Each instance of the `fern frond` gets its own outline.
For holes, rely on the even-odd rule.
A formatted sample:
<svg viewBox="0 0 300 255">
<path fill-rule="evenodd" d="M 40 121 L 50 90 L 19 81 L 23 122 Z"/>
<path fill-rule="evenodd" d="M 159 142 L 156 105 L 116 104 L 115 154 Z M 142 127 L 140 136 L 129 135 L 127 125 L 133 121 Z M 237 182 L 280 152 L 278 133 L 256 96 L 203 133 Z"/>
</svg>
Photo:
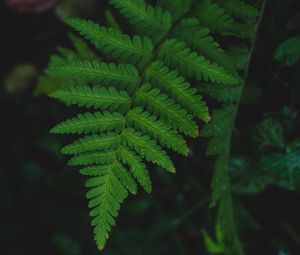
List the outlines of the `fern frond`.
<svg viewBox="0 0 300 255">
<path fill-rule="evenodd" d="M 152 190 L 152 185 L 150 177 L 145 165 L 139 157 L 131 150 L 125 146 L 121 146 L 120 149 L 120 157 L 121 161 L 129 166 L 132 174 L 143 188 L 146 192 L 150 193 Z"/>
<path fill-rule="evenodd" d="M 101 113 L 99 112 L 93 113 L 95 114 L 90 113 L 78 114 L 76 118 L 69 119 L 57 125 L 51 129 L 51 133 L 64 134 L 72 134 L 93 133 L 103 131 L 111 131 L 115 130 L 116 131 L 120 130 L 121 126 L 124 125 L 125 119 L 122 115 L 116 112 L 115 113 L 105 112 Z"/>
<path fill-rule="evenodd" d="M 142 0 L 108 0 L 115 8 L 119 9 L 122 14 L 129 19 L 129 20 L 140 34 L 147 35 L 154 41 L 156 42 L 163 36 L 167 33 L 172 24 L 172 19 L 170 13 L 162 10 L 160 6 L 153 7 L 147 4 Z"/>
<path fill-rule="evenodd" d="M 169 65 L 173 66 L 175 68 L 177 67 L 183 75 L 187 75 L 189 77 L 194 77 L 199 80 L 210 81 L 216 82 L 224 84 L 235 84 L 239 82 L 234 76 L 230 74 L 222 67 L 218 65 L 207 60 L 204 56 L 200 56 L 195 52 L 194 52 L 188 47 L 187 47 L 185 42 L 179 41 L 175 39 L 171 39 L 166 41 L 159 53 L 161 58 Z"/>
<path fill-rule="evenodd" d="M 186 81 L 182 76 L 179 76 L 177 72 L 171 70 L 167 67 L 160 61 L 156 61 L 146 70 L 145 79 L 148 82 L 158 87 L 163 91 L 169 94 L 179 103 L 185 108 L 189 110 L 197 117 L 205 121 L 206 123 L 210 119 L 207 106 L 200 95 L 197 95 L 197 90 L 191 87 L 191 84 Z"/>
<path fill-rule="evenodd" d="M 137 92 L 136 99 L 139 105 L 145 106 L 150 110 L 148 111 L 158 115 L 173 127 L 190 136 L 194 137 L 198 135 L 198 129 L 197 125 L 193 120 L 192 115 L 189 115 L 186 110 L 180 107 L 180 105 L 176 104 L 174 100 L 168 98 L 167 94 L 162 94 L 159 89 L 155 88 L 153 90 L 149 84 L 144 84 Z"/>
<path fill-rule="evenodd" d="M 75 62 L 66 63 L 59 65 L 51 65 L 48 70 L 48 74 L 53 75 L 68 77 L 83 80 L 86 82 L 94 82 L 101 85 L 112 85 L 116 86 L 120 84 L 124 85 L 135 86 L 139 81 L 138 71 L 131 65 L 126 65 L 122 64 L 118 65 L 112 64 L 107 64 L 97 61 L 73 61 Z"/>
<path fill-rule="evenodd" d="M 78 140 L 77 140 L 70 144 L 62 148 L 62 153 L 67 154 L 78 154 L 91 151 L 102 150 L 109 150 L 116 149 L 117 146 L 120 140 L 120 136 L 118 134 L 114 133 L 108 133 L 110 134 L 106 134 L 98 135 L 94 134 L 90 136 L 87 136 Z"/>
<path fill-rule="evenodd" d="M 95 238 L 99 249 L 103 249 L 105 245 L 107 239 L 112 226 L 116 225 L 115 219 L 118 214 L 120 209 L 120 205 L 128 195 L 128 193 L 116 175 L 116 171 L 113 167 L 114 165 L 112 164 L 108 167 L 100 167 L 99 170 L 100 174 L 95 177 L 87 182 L 86 186 L 90 189 L 87 194 L 87 198 L 90 199 L 89 206 L 92 210 L 90 214 L 94 218 L 91 223 L 94 228 Z"/>
<path fill-rule="evenodd" d="M 151 162 L 160 166 L 170 172 L 174 173 L 175 171 L 175 167 L 174 167 L 172 162 L 164 150 L 162 150 L 160 146 L 153 140 L 148 136 L 141 134 L 143 133 L 137 132 L 131 128 L 127 128 L 124 132 L 123 136 L 124 140 L 123 139 L 124 144 L 135 150 L 140 156 Z"/>
<path fill-rule="evenodd" d="M 154 7 L 142 0 L 107 0 L 130 21 L 138 35 L 129 36 L 115 29 L 103 27 L 90 21 L 78 19 L 67 19 L 66 22 L 102 52 L 104 58 L 113 60 L 117 63 L 103 63 L 89 51 L 85 41 L 72 37 L 75 51 L 70 51 L 63 48 L 59 50 L 61 54 L 52 58 L 46 73 L 48 77 L 58 79 L 63 78 L 70 81 L 69 88 L 58 89 L 50 96 L 68 104 L 72 104 L 87 108 L 94 108 L 101 112 L 86 112 L 60 123 L 51 130 L 52 133 L 87 134 L 63 148 L 61 152 L 74 156 L 69 160 L 69 165 L 86 166 L 79 172 L 90 177 L 86 184 L 90 191 L 86 194 L 90 201 L 89 205 L 92 209 L 90 215 L 94 218 L 91 224 L 94 228 L 95 239 L 99 248 L 103 249 L 123 200 L 128 196 L 128 192 L 137 194 L 137 182 L 149 193 L 152 189 L 151 180 L 145 164 L 149 161 L 170 172 L 175 172 L 175 168 L 165 149 L 170 149 L 184 155 L 188 155 L 188 147 L 182 134 L 194 137 L 198 135 L 198 126 L 194 117 L 207 122 L 202 131 L 203 136 L 212 137 L 208 154 L 218 156 L 220 160 L 216 167 L 221 169 L 215 175 L 213 185 L 218 185 L 223 173 L 222 165 L 221 154 L 228 153 L 235 108 L 233 104 L 227 104 L 220 110 L 214 112 L 211 119 L 208 108 L 199 91 L 215 97 L 218 101 L 231 102 L 237 101 L 239 91 L 235 88 L 240 81 L 233 62 L 233 57 L 228 55 L 213 38 L 209 32 L 225 35 L 249 36 L 251 31 L 245 31 L 252 26 L 236 22 L 223 7 L 210 0 L 193 1 L 187 0 L 158 0 L 166 10 L 159 6 Z M 202 84 L 198 90 L 190 84 L 196 81 L 214 83 L 210 85 Z M 214 200 L 222 199 L 219 191 L 213 191 Z"/>
<path fill-rule="evenodd" d="M 132 38 L 125 34 L 123 34 L 119 31 L 111 28 L 101 27 L 97 24 L 89 20 L 75 19 L 65 19 L 66 23 L 68 24 L 76 30 L 83 36 L 90 41 L 96 48 L 102 52 L 110 55 L 114 59 L 120 61 L 125 61 L 129 63 L 135 64 L 142 67 L 150 59 L 152 52 L 153 48 L 152 43 L 150 39 L 146 37 L 135 36 Z"/>
<path fill-rule="evenodd" d="M 55 91 L 49 95 L 49 96 L 62 101 L 68 104 L 75 104 L 81 107 L 91 108 L 92 107 L 97 109 L 108 110 L 108 109 L 113 111 L 122 107 L 126 107 L 131 103 L 131 99 L 126 91 L 119 91 L 112 87 L 107 88 L 105 87 L 100 87 L 78 86 L 70 86 L 72 87 L 63 88 Z"/>
<path fill-rule="evenodd" d="M 163 146 L 164 146 L 175 151 L 183 154 L 184 155 L 188 155 L 188 148 L 185 141 L 182 136 L 175 131 L 166 123 L 161 121 L 157 119 L 155 115 L 151 115 L 147 112 L 144 112 L 142 108 L 134 108 L 129 112 L 128 117 L 128 124 L 138 130 L 144 133 L 150 134 L 150 136 Z"/>
</svg>

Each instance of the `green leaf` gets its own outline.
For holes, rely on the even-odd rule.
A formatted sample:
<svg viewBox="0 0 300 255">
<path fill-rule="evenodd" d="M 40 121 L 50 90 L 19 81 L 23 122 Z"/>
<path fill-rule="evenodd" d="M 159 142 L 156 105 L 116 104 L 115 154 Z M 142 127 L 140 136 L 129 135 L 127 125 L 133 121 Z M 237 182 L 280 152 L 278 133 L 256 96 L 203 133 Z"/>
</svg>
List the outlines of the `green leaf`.
<svg viewBox="0 0 300 255">
<path fill-rule="evenodd" d="M 97 109 L 108 110 L 108 109 L 113 111 L 118 109 L 122 107 L 126 108 L 131 102 L 131 99 L 126 91 L 119 91 L 112 87 L 107 88 L 103 87 L 76 86 L 71 86 L 73 87 L 64 88 L 57 90 L 50 94 L 50 97 L 60 100 L 68 104 L 76 104 L 81 107 L 91 108 L 92 107 Z"/>
<path fill-rule="evenodd" d="M 280 62 L 287 66 L 291 66 L 295 65 L 298 61 L 300 57 L 300 36 L 296 36 L 286 40 L 279 45 L 275 52 L 275 59 Z"/>
<path fill-rule="evenodd" d="M 159 53 L 160 58 L 164 60 L 167 64 L 179 69 L 181 73 L 189 77 L 194 77 L 199 80 L 209 81 L 216 82 L 223 84 L 237 84 L 238 80 L 232 75 L 222 67 L 215 63 L 213 63 L 208 60 L 203 56 L 199 55 L 188 47 L 185 42 L 176 40 L 177 39 L 172 39 L 166 41 Z"/>
<path fill-rule="evenodd" d="M 99 112 L 93 113 L 95 114 L 90 113 L 78 114 L 76 118 L 69 119 L 57 125 L 51 129 L 51 133 L 68 134 L 80 134 L 84 133 L 84 134 L 97 132 L 102 131 L 107 131 L 120 130 L 121 126 L 124 125 L 125 118 L 120 114 L 116 112 L 115 113 L 105 112 L 101 113 Z"/>
</svg>

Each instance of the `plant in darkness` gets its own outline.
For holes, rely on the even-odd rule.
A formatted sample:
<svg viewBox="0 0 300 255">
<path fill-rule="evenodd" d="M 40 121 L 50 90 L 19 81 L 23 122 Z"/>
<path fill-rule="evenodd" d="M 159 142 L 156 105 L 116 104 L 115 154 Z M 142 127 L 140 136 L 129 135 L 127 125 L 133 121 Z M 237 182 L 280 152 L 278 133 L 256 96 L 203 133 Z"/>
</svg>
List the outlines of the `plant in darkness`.
<svg viewBox="0 0 300 255">
<path fill-rule="evenodd" d="M 201 136 L 210 138 L 206 155 L 216 156 L 212 184 L 211 207 L 218 205 L 216 225 L 218 240 L 231 245 L 234 254 L 244 254 L 236 231 L 228 171 L 230 160 L 230 144 L 234 123 L 253 50 L 257 31 L 262 15 L 256 8 L 239 0 L 159 0 L 155 6 L 143 0 L 108 0 L 109 4 L 123 15 L 129 21 L 135 35 L 128 35 L 117 29 L 118 25 L 111 27 L 105 27 L 88 20 L 69 18 L 65 22 L 82 36 L 70 35 L 75 50 L 59 48 L 60 54 L 52 57 L 44 77 L 40 78 L 39 88 L 50 92 L 50 96 L 65 103 L 79 106 L 88 110 L 55 126 L 50 132 L 58 134 L 73 134 L 81 136 L 62 150 L 63 154 L 72 155 L 68 164 L 81 167 L 80 173 L 89 177 L 85 185 L 90 189 L 87 194 L 96 242 L 99 249 L 103 249 L 118 215 L 121 204 L 130 193 L 137 194 L 137 183 L 148 193 L 153 189 L 146 162 L 152 163 L 174 174 L 176 169 L 166 151 L 173 151 L 186 156 L 190 153 L 185 137 L 194 137 Z M 56 83 L 55 88 L 46 88 L 49 81 Z M 207 105 L 204 98 L 208 98 L 212 105 Z"/>
</svg>

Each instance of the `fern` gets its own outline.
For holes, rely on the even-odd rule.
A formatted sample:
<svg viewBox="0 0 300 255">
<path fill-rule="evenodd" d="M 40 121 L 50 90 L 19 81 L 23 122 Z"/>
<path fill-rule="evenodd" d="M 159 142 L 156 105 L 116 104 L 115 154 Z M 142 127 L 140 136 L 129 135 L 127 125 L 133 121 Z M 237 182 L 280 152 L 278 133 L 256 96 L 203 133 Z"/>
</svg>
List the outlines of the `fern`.
<svg viewBox="0 0 300 255">
<path fill-rule="evenodd" d="M 202 136 L 211 138 L 208 145 L 207 154 L 217 157 L 214 167 L 213 179 L 211 185 L 212 191 L 210 205 L 212 208 L 218 204 L 218 214 L 216 224 L 217 228 L 222 227 L 225 242 L 229 243 L 234 254 L 244 254 L 243 249 L 239 240 L 235 226 L 232 196 L 231 194 L 229 174 L 229 165 L 232 133 L 234 129 L 234 123 L 243 88 L 246 82 L 249 65 L 255 42 L 255 35 L 261 20 L 261 17 L 255 26 L 251 25 L 258 14 L 255 8 L 237 0 L 230 1 L 218 1 L 220 5 L 216 4 L 210 5 L 206 14 L 204 10 L 199 19 L 204 21 L 212 31 L 219 31 L 221 28 L 224 36 L 228 34 L 238 37 L 250 37 L 247 43 L 251 45 L 251 50 L 247 47 L 241 47 L 233 46 L 227 51 L 227 55 L 231 58 L 237 70 L 243 70 L 240 74 L 244 76 L 240 85 L 229 85 L 208 84 L 200 87 L 199 91 L 207 94 L 221 103 L 221 107 L 213 112 L 212 117 L 212 122 L 205 125 L 201 131 Z M 242 19 L 248 20 L 242 25 L 235 25 L 234 20 L 230 18 L 229 13 Z M 206 15 L 214 9 L 215 11 L 215 17 L 220 17 L 219 22 L 224 21 L 221 23 L 211 24 L 213 16 L 209 17 Z M 245 33 L 239 30 L 244 26 L 248 26 L 251 33 Z M 212 2 L 208 0 L 203 3 L 202 7 Z M 262 13 L 265 5 L 265 0 L 262 5 Z"/>
<path fill-rule="evenodd" d="M 50 96 L 65 103 L 96 110 L 82 113 L 59 124 L 52 129 L 51 133 L 84 135 L 62 149 L 62 153 L 74 156 L 69 161 L 69 165 L 84 166 L 79 172 L 90 177 L 85 185 L 90 189 L 87 194 L 95 237 L 99 249 L 103 249 L 109 236 L 111 229 L 116 223 L 121 204 L 129 193 L 137 194 L 137 182 L 148 192 L 152 191 L 151 180 L 145 162 L 150 162 L 174 174 L 176 168 L 167 153 L 169 149 L 184 155 L 188 155 L 188 147 L 183 136 L 195 137 L 199 135 L 198 121 L 210 122 L 211 118 L 206 103 L 193 85 L 196 81 L 208 83 L 216 90 L 224 88 L 239 88 L 240 78 L 230 56 L 213 37 L 214 33 L 229 34 L 239 36 L 251 36 L 252 32 L 247 33 L 244 28 L 252 26 L 234 21 L 224 8 L 211 0 L 195 1 L 176 1 L 182 8 L 176 8 L 175 1 L 162 0 L 158 6 L 154 7 L 141 0 L 109 0 L 109 3 L 128 19 L 137 35 L 129 36 L 114 28 L 106 28 L 91 21 L 78 19 L 67 19 L 66 23 L 92 44 L 99 51 L 100 57 L 88 54 L 74 54 L 70 51 L 60 50 L 63 57 L 55 56 L 46 71 L 47 76 L 57 79 L 70 79 L 73 83 L 70 87 L 57 89 Z M 236 107 L 226 106 L 212 115 L 213 120 L 201 131 L 206 137 L 213 136 L 215 140 L 211 144 L 210 154 L 226 153 L 217 161 L 214 182 L 219 188 L 227 172 L 221 167 L 226 167 L 229 153 L 229 143 L 233 122 L 231 115 Z M 223 92 L 214 98 L 225 101 L 238 101 L 238 95 L 232 98 L 230 91 L 226 97 Z M 222 189 L 214 189 L 212 205 L 222 196 Z M 202 92 L 213 96 L 217 93 L 202 86 Z M 77 50 L 87 49 L 80 41 L 74 43 Z M 187 29 L 181 34 L 183 26 Z"/>
</svg>

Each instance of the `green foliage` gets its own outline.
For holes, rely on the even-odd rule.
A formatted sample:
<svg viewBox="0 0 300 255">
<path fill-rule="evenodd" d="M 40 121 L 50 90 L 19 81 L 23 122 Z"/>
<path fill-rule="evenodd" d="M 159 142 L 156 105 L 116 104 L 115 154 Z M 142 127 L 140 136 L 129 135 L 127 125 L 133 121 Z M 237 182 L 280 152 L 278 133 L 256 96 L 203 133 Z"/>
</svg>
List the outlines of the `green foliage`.
<svg viewBox="0 0 300 255">
<path fill-rule="evenodd" d="M 268 117 L 262 120 L 251 132 L 252 151 L 246 156 L 235 156 L 231 158 L 230 167 L 231 176 L 237 180 L 233 188 L 236 193 L 247 194 L 254 194 L 262 191 L 271 186 L 275 186 L 291 190 L 294 190 L 300 186 L 300 148 L 298 139 L 288 140 L 286 135 L 290 128 L 281 124 L 278 120 L 282 121 L 282 117 L 276 116 Z M 293 118 L 293 114 L 290 116 L 286 116 L 284 122 L 287 123 Z M 288 112 L 285 108 L 284 111 Z"/>
<path fill-rule="evenodd" d="M 213 189 L 211 207 L 219 203 L 218 224 L 223 227 L 227 242 L 233 242 L 235 253 L 242 254 L 235 228 L 228 173 L 231 135 L 233 128 L 236 109 L 241 93 L 241 79 L 237 69 L 244 67 L 241 63 L 238 67 L 229 51 L 224 50 L 214 38 L 215 33 L 222 37 L 227 35 L 244 38 L 252 38 L 255 33 L 253 23 L 257 14 L 252 6 L 238 2 L 244 14 L 240 17 L 232 6 L 232 0 L 225 5 L 212 0 L 194 1 L 159 1 L 159 5 L 154 7 L 141 0 L 110 0 L 109 3 L 128 19 L 137 35 L 130 36 L 119 31 L 115 24 L 113 29 L 101 26 L 91 21 L 78 19 L 67 19 L 66 23 L 92 44 L 100 52 L 100 57 L 91 52 L 87 44 L 77 37 L 71 36 L 76 52 L 63 48 L 59 48 L 60 56 L 52 57 L 44 79 L 60 79 L 68 83 L 49 95 L 67 104 L 74 104 L 80 107 L 97 109 L 96 112 L 84 112 L 55 126 L 50 132 L 61 134 L 86 134 L 63 148 L 62 153 L 74 155 L 69 161 L 69 165 L 84 166 L 79 172 L 90 177 L 85 185 L 90 189 L 87 195 L 90 207 L 96 242 L 99 249 L 103 249 L 120 210 L 120 205 L 129 193 L 137 194 L 137 181 L 148 193 L 152 190 L 150 177 L 144 161 L 148 161 L 170 172 L 175 173 L 175 166 L 165 150 L 169 149 L 187 156 L 189 151 L 183 135 L 194 137 L 199 135 L 197 120 L 201 120 L 207 123 L 200 133 L 206 137 L 212 137 L 207 154 L 217 156 L 212 185 Z M 214 112 L 211 117 L 205 102 L 198 91 L 209 95 L 225 104 Z M 198 90 L 193 85 L 195 81 L 203 83 Z M 236 17 L 247 20 L 240 22 Z"/>
<path fill-rule="evenodd" d="M 300 55 L 300 36 L 297 36 L 290 38 L 283 42 L 279 45 L 275 52 L 275 58 L 276 60 L 281 62 L 285 65 L 288 66 L 292 66 L 298 62 Z"/>
</svg>

